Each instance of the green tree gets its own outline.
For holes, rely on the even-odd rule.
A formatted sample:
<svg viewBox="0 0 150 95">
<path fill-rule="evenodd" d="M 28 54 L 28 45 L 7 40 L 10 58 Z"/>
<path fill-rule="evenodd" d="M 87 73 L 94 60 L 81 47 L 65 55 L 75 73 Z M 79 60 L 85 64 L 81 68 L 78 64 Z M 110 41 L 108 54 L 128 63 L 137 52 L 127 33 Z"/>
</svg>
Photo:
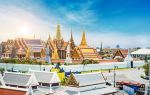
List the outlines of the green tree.
<svg viewBox="0 0 150 95">
<path fill-rule="evenodd" d="M 150 60 L 150 58 L 148 58 L 147 55 L 144 59 L 146 64 L 143 66 L 145 74 L 146 75 L 148 76 L 149 74 L 149 65 L 150 63 L 148 63 L 148 60 Z"/>
<path fill-rule="evenodd" d="M 146 64 L 143 66 L 145 74 L 146 75 L 148 76 L 149 74 L 149 70 L 148 66 L 149 68 L 148 64 Z"/>
</svg>

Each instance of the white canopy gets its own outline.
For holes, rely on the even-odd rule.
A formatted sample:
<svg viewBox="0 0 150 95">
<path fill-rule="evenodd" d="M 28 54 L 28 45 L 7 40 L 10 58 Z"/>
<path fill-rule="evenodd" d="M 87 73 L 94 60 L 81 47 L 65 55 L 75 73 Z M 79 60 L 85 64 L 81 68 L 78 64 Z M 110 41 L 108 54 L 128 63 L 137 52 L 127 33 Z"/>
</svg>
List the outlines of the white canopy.
<svg viewBox="0 0 150 95">
<path fill-rule="evenodd" d="M 132 54 L 141 54 L 146 55 L 150 55 L 150 49 L 140 49 L 131 53 Z"/>
</svg>

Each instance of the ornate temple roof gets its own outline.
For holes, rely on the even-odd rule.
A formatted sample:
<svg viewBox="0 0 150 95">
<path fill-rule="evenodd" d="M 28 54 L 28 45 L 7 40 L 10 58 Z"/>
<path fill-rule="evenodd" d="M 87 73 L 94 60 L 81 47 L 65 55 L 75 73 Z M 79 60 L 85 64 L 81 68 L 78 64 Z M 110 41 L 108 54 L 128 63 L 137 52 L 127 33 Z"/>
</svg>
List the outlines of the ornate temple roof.
<svg viewBox="0 0 150 95">
<path fill-rule="evenodd" d="M 126 50 L 122 49 L 118 49 L 115 53 L 113 57 L 113 59 L 117 57 L 124 58 L 128 55 L 128 50 L 124 49 Z"/>
<path fill-rule="evenodd" d="M 19 48 L 26 50 L 28 48 L 32 48 L 30 49 L 34 52 L 41 52 L 41 50 L 44 46 L 44 43 L 39 39 L 29 39 L 21 38 L 16 40 L 17 46 L 19 46 Z"/>
<path fill-rule="evenodd" d="M 78 58 L 83 59 L 87 59 L 100 60 L 100 58 L 96 50 L 97 49 L 91 48 L 93 47 L 88 47 L 86 40 L 85 33 L 86 32 L 83 32 L 82 37 L 81 44 L 77 47 L 75 47 L 74 52 L 72 55 L 72 56 L 74 59 Z"/>
</svg>

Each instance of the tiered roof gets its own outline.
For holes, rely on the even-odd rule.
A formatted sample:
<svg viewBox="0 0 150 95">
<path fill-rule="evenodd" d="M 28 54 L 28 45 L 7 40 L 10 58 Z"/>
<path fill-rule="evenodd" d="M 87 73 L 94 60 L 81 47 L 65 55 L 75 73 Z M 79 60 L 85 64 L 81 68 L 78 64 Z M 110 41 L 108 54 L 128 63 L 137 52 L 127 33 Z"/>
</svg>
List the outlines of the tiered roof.
<svg viewBox="0 0 150 95">
<path fill-rule="evenodd" d="M 88 59 L 99 60 L 100 59 L 98 54 L 96 50 L 94 48 L 88 47 L 87 42 L 86 44 L 86 39 L 85 34 L 83 31 L 82 40 L 80 46 L 76 47 L 73 55 L 73 58 Z"/>
</svg>

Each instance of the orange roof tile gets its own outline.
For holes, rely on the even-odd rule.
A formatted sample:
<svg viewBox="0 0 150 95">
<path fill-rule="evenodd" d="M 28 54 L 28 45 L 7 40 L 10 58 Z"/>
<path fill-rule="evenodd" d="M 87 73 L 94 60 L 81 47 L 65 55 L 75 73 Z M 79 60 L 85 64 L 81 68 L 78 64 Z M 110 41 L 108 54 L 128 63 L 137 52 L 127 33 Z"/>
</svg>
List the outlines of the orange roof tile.
<svg viewBox="0 0 150 95">
<path fill-rule="evenodd" d="M 120 62 L 118 60 L 114 59 L 110 60 L 100 60 L 100 63 L 104 63 L 113 62 Z"/>
</svg>

